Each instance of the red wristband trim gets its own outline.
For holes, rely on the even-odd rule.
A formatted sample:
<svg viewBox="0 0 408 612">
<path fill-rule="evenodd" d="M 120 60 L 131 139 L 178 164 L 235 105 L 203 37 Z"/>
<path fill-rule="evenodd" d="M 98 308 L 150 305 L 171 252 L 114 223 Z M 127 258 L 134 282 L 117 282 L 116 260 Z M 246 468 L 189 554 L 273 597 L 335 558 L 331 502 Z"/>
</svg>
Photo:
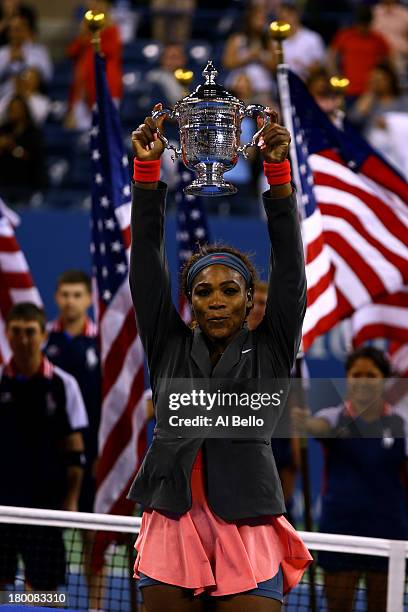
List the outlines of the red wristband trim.
<svg viewBox="0 0 408 612">
<path fill-rule="evenodd" d="M 135 182 L 150 183 L 158 182 L 160 179 L 160 159 L 156 160 L 143 161 L 137 160 L 135 157 L 134 162 L 134 170 L 133 179 Z"/>
<path fill-rule="evenodd" d="M 279 185 L 286 184 L 291 182 L 291 170 L 289 161 L 285 160 L 284 162 L 278 163 L 269 163 L 264 160 L 264 172 L 267 179 L 269 185 Z"/>
</svg>

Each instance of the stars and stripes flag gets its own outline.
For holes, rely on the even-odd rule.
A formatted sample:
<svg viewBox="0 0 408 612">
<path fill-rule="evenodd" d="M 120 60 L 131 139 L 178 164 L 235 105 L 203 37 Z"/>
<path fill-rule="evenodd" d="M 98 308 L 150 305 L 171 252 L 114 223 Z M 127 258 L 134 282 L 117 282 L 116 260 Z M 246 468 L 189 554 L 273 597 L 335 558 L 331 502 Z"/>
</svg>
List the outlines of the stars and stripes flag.
<svg viewBox="0 0 408 612">
<path fill-rule="evenodd" d="M 95 53 L 97 100 L 94 110 L 90 142 L 92 165 L 92 241 L 91 246 L 96 307 L 100 338 L 103 388 L 102 395 L 101 423 L 99 433 L 99 456 L 97 470 L 97 489 L 94 509 L 97 513 L 130 514 L 135 505 L 125 498 L 146 447 L 144 391 L 144 354 L 136 326 L 128 281 L 131 195 L 128 160 L 124 152 L 119 115 L 107 88 L 104 59 Z"/>
<path fill-rule="evenodd" d="M 366 342 L 378 338 L 388 339 L 400 344 L 407 343 L 408 347 L 408 286 L 406 285 L 396 292 L 387 294 L 356 311 L 351 318 L 351 325 L 353 345 L 357 347 Z"/>
<path fill-rule="evenodd" d="M 11 307 L 20 302 L 30 302 L 42 307 L 42 301 L 39 292 L 35 286 L 24 254 L 17 241 L 14 230 L 20 221 L 18 215 L 9 209 L 0 198 L 0 364 L 8 362 L 12 356 L 6 335 L 5 320 Z"/>
<path fill-rule="evenodd" d="M 376 300 L 397 293 L 408 280 L 408 186 L 399 174 L 390 166 L 360 137 L 346 123 L 339 130 L 319 108 L 299 78 L 288 72 L 293 128 L 297 158 L 299 199 L 303 217 L 302 224 L 308 286 L 308 305 L 303 328 L 303 342 L 305 350 L 309 348 L 315 338 L 331 329 L 336 323 Z"/>
<path fill-rule="evenodd" d="M 399 374 L 401 377 L 408 378 L 408 342 L 391 341 L 388 351 L 390 356 L 392 365 L 395 372 Z"/>
<path fill-rule="evenodd" d="M 181 161 L 178 161 L 178 176 L 177 191 L 175 195 L 175 200 L 177 207 L 176 221 L 177 223 L 177 234 L 178 263 L 180 274 L 184 265 L 193 254 L 198 251 L 199 245 L 209 244 L 210 240 L 209 230 L 205 211 L 200 198 L 195 196 L 184 194 L 184 188 L 194 180 L 193 174 L 183 165 Z M 185 296 L 179 290 L 179 311 L 181 316 L 186 323 L 189 323 L 191 319 L 191 313 L 188 302 Z"/>
<path fill-rule="evenodd" d="M 389 340 L 388 352 L 394 374 L 404 378 L 408 378 L 408 286 L 403 286 L 400 291 L 386 295 L 372 303 L 365 306 L 357 311 L 351 318 L 350 330 L 352 337 L 352 343 L 355 348 L 367 342 L 379 338 Z M 403 385 L 404 396 L 408 386 Z"/>
</svg>

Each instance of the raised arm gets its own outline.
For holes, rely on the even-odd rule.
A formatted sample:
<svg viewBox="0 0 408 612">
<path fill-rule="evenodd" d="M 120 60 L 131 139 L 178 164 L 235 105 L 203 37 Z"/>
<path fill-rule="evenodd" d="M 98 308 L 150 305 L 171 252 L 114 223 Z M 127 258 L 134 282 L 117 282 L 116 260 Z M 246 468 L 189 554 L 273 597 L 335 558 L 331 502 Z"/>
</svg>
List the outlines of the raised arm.
<svg viewBox="0 0 408 612">
<path fill-rule="evenodd" d="M 264 167 L 271 188 L 264 196 L 264 204 L 268 221 L 268 227 L 271 243 L 271 255 L 268 296 L 264 320 L 261 322 L 260 332 L 266 334 L 269 343 L 277 357 L 283 373 L 289 374 L 298 350 L 301 336 L 301 329 L 306 307 L 306 281 L 303 249 L 295 195 L 292 192 L 288 162 L 285 162 L 290 142 L 289 131 L 273 122 L 265 128 L 262 136 L 263 142 L 262 149 L 265 161 Z"/>
<path fill-rule="evenodd" d="M 157 125 L 150 116 L 132 135 L 132 139 L 136 162 L 141 162 L 133 187 L 131 226 L 132 239 L 130 261 L 130 287 L 136 315 L 138 329 L 146 352 L 150 369 L 164 344 L 169 342 L 174 333 L 181 332 L 185 333 L 186 328 L 172 302 L 170 280 L 165 251 L 164 231 L 166 186 L 154 176 L 155 170 L 154 166 L 158 164 L 164 149 L 163 142 L 157 137 L 157 128 L 162 129 L 162 119 Z"/>
</svg>

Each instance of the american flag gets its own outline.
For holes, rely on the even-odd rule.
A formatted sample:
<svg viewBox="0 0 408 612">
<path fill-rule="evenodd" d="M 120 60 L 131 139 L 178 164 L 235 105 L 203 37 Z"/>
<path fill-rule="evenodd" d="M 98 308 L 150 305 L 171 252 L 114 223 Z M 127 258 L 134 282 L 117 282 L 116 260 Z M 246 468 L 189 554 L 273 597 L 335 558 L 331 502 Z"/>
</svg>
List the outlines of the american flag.
<svg viewBox="0 0 408 612">
<path fill-rule="evenodd" d="M 358 346 L 370 340 L 377 338 L 383 338 L 399 343 L 408 343 L 408 285 L 396 292 L 384 295 L 380 298 L 356 311 L 351 318 L 351 326 L 353 337 L 353 345 Z"/>
<path fill-rule="evenodd" d="M 19 224 L 19 217 L 5 205 L 0 198 L 0 364 L 9 362 L 11 355 L 11 351 L 7 340 L 5 326 L 5 319 L 11 307 L 15 304 L 21 302 L 30 302 L 42 307 L 42 301 L 39 293 L 34 284 L 24 253 L 22 252 L 15 236 L 14 228 Z"/>
<path fill-rule="evenodd" d="M 408 378 L 408 342 L 390 341 L 389 352 L 391 361 L 394 371 L 402 377 Z"/>
<path fill-rule="evenodd" d="M 177 184 L 177 191 L 175 197 L 175 201 L 177 205 L 177 239 L 179 271 L 181 272 L 184 265 L 188 260 L 198 249 L 198 245 L 208 244 L 210 240 L 209 230 L 205 212 L 199 197 L 184 194 L 184 189 L 194 178 L 193 174 L 183 165 L 181 161 L 178 161 L 178 174 L 179 180 Z M 184 295 L 180 291 L 179 296 L 179 312 L 183 319 L 186 323 L 190 322 L 191 314 L 188 302 Z"/>
<path fill-rule="evenodd" d="M 94 508 L 96 512 L 119 514 L 129 514 L 135 505 L 125 498 L 146 448 L 145 407 L 143 399 L 144 385 L 144 353 L 137 331 L 128 280 L 130 233 L 131 192 L 127 157 L 124 153 L 119 116 L 110 96 L 106 80 L 104 60 L 96 53 L 95 61 L 97 92 L 97 102 L 94 110 L 90 141 L 92 165 L 92 242 L 91 246 L 96 309 L 99 326 L 103 383 L 101 421 L 99 433 L 99 457 L 97 471 L 97 490 Z"/>
<path fill-rule="evenodd" d="M 298 187 L 303 219 L 302 225 L 308 286 L 308 305 L 303 328 L 303 341 L 305 350 L 309 348 L 315 338 L 331 329 L 336 323 L 383 296 L 397 293 L 408 279 L 408 187 L 404 180 L 362 139 L 348 125 L 339 130 L 318 107 L 299 78 L 289 71 L 289 80 L 295 141 L 299 173 Z"/>
<path fill-rule="evenodd" d="M 388 352 L 394 374 L 404 378 L 408 378 L 408 286 L 404 286 L 400 291 L 386 295 L 373 303 L 363 307 L 352 316 L 350 322 L 350 331 L 352 335 L 352 342 L 355 347 L 378 338 L 389 340 Z M 403 394 L 406 395 L 406 385 L 403 385 Z"/>
</svg>

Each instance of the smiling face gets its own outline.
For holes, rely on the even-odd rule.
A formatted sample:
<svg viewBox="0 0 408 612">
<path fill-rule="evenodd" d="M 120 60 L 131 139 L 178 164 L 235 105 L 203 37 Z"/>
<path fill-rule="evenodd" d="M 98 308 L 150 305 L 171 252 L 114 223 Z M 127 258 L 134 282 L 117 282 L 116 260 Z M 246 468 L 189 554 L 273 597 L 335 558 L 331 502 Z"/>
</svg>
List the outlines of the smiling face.
<svg viewBox="0 0 408 612">
<path fill-rule="evenodd" d="M 350 399 L 358 404 L 368 408 L 377 404 L 378 400 L 380 400 L 383 392 L 384 382 L 384 376 L 382 372 L 377 366 L 373 360 L 368 357 L 358 357 L 347 372 L 347 376 L 349 395 Z"/>
<path fill-rule="evenodd" d="M 201 271 L 194 280 L 192 291 L 191 301 L 194 317 L 204 334 L 212 341 L 227 344 L 243 326 L 248 309 L 252 304 L 252 299 L 248 293 L 245 281 L 240 273 L 223 265 L 211 265 Z"/>
</svg>

